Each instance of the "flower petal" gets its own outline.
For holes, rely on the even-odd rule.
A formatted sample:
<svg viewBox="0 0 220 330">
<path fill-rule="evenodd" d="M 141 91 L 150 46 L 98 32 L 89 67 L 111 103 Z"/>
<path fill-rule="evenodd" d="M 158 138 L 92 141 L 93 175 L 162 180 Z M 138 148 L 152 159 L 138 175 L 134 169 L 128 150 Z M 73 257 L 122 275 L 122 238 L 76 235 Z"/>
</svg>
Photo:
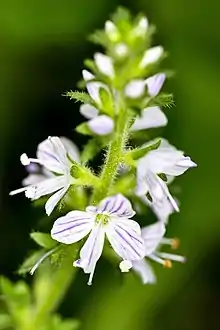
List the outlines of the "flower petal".
<svg viewBox="0 0 220 330">
<path fill-rule="evenodd" d="M 108 93 L 108 91 L 107 86 L 102 83 L 95 81 L 90 81 L 96 78 L 95 77 L 95 76 L 88 71 L 87 70 L 83 70 L 82 72 L 84 80 L 88 83 L 86 85 L 88 92 L 93 100 L 97 103 L 97 105 L 101 106 L 102 104 L 99 93 L 99 89 L 102 88 L 106 89 Z"/>
<path fill-rule="evenodd" d="M 159 73 L 145 80 L 145 82 L 148 88 L 148 94 L 153 97 L 157 96 L 161 89 L 166 78 L 166 75 L 163 73 Z"/>
<path fill-rule="evenodd" d="M 60 137 L 60 139 L 62 143 L 71 159 L 77 162 L 81 161 L 80 160 L 80 155 L 78 147 L 69 139 L 65 137 Z"/>
<path fill-rule="evenodd" d="M 66 155 L 67 152 L 61 141 L 59 137 L 49 137 L 49 138 L 45 140 L 38 145 L 37 153 L 37 157 L 45 167 L 49 169 L 51 171 L 59 174 L 63 174 L 69 166 L 69 162 Z"/>
<path fill-rule="evenodd" d="M 156 278 L 152 268 L 149 263 L 145 260 L 136 260 L 138 261 L 133 261 L 133 263 L 132 263 L 134 271 L 139 274 L 144 285 L 145 284 L 152 284 L 156 283 Z"/>
<path fill-rule="evenodd" d="M 105 115 L 101 115 L 97 117 L 88 121 L 88 125 L 91 131 L 98 135 L 105 135 L 109 134 L 113 131 L 114 125 L 114 121 L 109 117 Z"/>
<path fill-rule="evenodd" d="M 89 273 L 90 275 L 88 283 L 90 285 L 92 284 L 92 280 L 96 265 L 96 264 L 102 253 L 103 247 L 104 246 L 105 232 L 101 224 L 96 224 L 93 228 L 88 238 L 85 243 L 80 252 L 80 260 L 76 261 L 74 264 L 74 266 L 83 268 L 85 273 Z"/>
<path fill-rule="evenodd" d="M 34 185 L 40 182 L 45 180 L 47 178 L 44 175 L 40 174 L 31 174 L 29 175 L 25 178 L 23 179 L 22 184 L 24 186 Z"/>
<path fill-rule="evenodd" d="M 114 219 L 112 218 L 106 226 L 106 234 L 110 243 L 115 251 L 120 256 L 125 260 L 131 261 L 141 259 L 145 256 L 145 249 L 144 242 L 141 236 L 140 226 L 137 222 L 125 218 L 119 219 L 121 218 Z"/>
<path fill-rule="evenodd" d="M 163 47 L 159 46 L 157 46 L 149 49 L 145 52 L 140 64 L 140 68 L 143 68 L 150 64 L 154 63 L 159 60 L 163 53 L 164 52 Z"/>
<path fill-rule="evenodd" d="M 162 222 L 158 222 L 148 226 L 144 227 L 141 231 L 145 244 L 145 256 L 149 256 L 152 252 L 154 252 L 160 243 L 166 231 L 165 226 Z"/>
<path fill-rule="evenodd" d="M 85 212 L 81 211 L 71 211 L 66 215 L 57 219 L 54 223 L 53 227 L 51 231 L 51 235 L 53 239 L 65 244 L 71 244 L 76 242 L 80 240 L 87 235 L 91 230 L 94 224 L 95 218 Z"/>
<path fill-rule="evenodd" d="M 86 82 L 91 80 L 95 79 L 95 76 L 87 70 L 83 70 L 82 72 L 83 78 Z"/>
<path fill-rule="evenodd" d="M 121 217 L 125 218 L 131 218 L 135 213 L 129 200 L 126 198 L 121 194 L 119 194 L 112 196 L 108 197 L 101 201 L 97 208 L 97 213 L 107 213 L 113 216 Z"/>
<path fill-rule="evenodd" d="M 85 118 L 90 119 L 94 118 L 98 116 L 98 109 L 97 109 L 93 106 L 89 104 L 84 104 L 80 106 L 80 110 L 81 116 L 82 114 Z"/>
<path fill-rule="evenodd" d="M 69 186 L 65 187 L 61 189 L 52 195 L 47 201 L 45 205 L 46 214 L 49 216 L 51 214 L 55 207 L 65 194 L 67 191 L 69 187 L 67 187 Z"/>
<path fill-rule="evenodd" d="M 145 81 L 140 79 L 134 79 L 126 85 L 125 90 L 124 92 L 127 97 L 132 98 L 138 98 L 142 96 L 144 94 L 145 90 Z"/>
<path fill-rule="evenodd" d="M 174 146 L 170 145 L 166 140 L 162 139 L 161 143 L 158 149 L 150 151 L 147 155 L 140 160 L 139 165 L 146 168 L 146 164 L 149 169 L 155 173 L 164 173 L 171 176 L 177 176 L 183 174 L 187 169 L 191 167 L 195 167 L 197 165 L 188 157 L 184 156 L 182 151 L 177 150 Z M 153 144 L 153 141 L 148 142 Z"/>
<path fill-rule="evenodd" d="M 174 209 L 168 198 L 164 198 L 162 201 L 161 199 L 159 204 L 157 201 L 150 202 L 146 196 L 140 196 L 141 200 L 146 204 L 150 206 L 157 217 L 159 221 L 161 221 L 166 224 L 167 224 L 170 216 L 174 211 Z"/>
<path fill-rule="evenodd" d="M 106 20 L 105 27 L 105 31 L 107 35 L 111 41 L 116 42 L 120 37 L 119 31 L 118 30 L 116 26 L 112 21 L 108 20 L 107 22 Z"/>
<path fill-rule="evenodd" d="M 155 107 L 149 107 L 142 110 L 141 116 L 137 118 L 131 128 L 131 131 L 135 131 L 140 130 L 151 128 L 160 127 L 166 126 L 168 121 L 165 115 L 158 106 L 153 106 Z"/>
<path fill-rule="evenodd" d="M 55 176 L 52 178 L 47 179 L 40 182 L 35 185 L 29 186 L 28 186 L 26 190 L 28 197 L 34 200 L 35 200 L 41 197 L 54 192 L 66 186 L 67 186 L 67 180 L 66 176 L 62 175 L 60 176 Z"/>
<path fill-rule="evenodd" d="M 108 56 L 100 53 L 96 53 L 94 56 L 95 62 L 99 70 L 102 74 L 106 75 L 111 78 L 113 78 L 115 74 L 114 72 L 114 68 L 112 59 Z"/>
<path fill-rule="evenodd" d="M 133 34 L 136 36 L 144 36 L 146 34 L 148 27 L 149 24 L 147 18 L 145 17 L 141 17 L 138 22 L 138 23 L 135 28 L 134 27 Z"/>
<path fill-rule="evenodd" d="M 149 192 L 153 200 L 153 202 L 156 202 L 158 206 L 162 208 L 164 203 L 164 199 L 166 199 L 168 201 L 175 211 L 179 212 L 179 209 L 177 204 L 173 197 L 171 195 L 165 182 L 161 179 L 155 174 L 150 171 L 149 170 L 146 174 L 146 178 L 147 184 L 149 188 Z"/>
</svg>

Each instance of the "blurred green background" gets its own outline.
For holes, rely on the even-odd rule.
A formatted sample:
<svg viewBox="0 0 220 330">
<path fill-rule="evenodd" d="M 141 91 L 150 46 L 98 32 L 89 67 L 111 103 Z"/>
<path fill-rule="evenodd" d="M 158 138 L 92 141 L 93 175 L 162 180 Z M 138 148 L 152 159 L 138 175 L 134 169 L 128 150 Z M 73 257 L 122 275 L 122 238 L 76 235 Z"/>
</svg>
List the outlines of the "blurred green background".
<svg viewBox="0 0 220 330">
<path fill-rule="evenodd" d="M 19 162 L 19 155 L 24 152 L 34 156 L 37 144 L 49 135 L 64 135 L 70 137 L 81 147 L 86 140 L 74 132 L 74 128 L 82 119 L 78 112 L 78 106 L 61 95 L 68 90 L 74 89 L 80 77 L 84 58 L 91 57 L 96 48 L 87 41 L 87 35 L 101 26 L 118 5 L 126 5 L 134 14 L 142 10 L 157 27 L 156 43 L 162 43 L 170 55 L 168 65 L 176 71 L 176 76 L 167 85 L 167 89 L 174 92 L 176 107 L 168 110 L 169 124 L 164 133 L 170 142 L 187 152 L 198 165 L 197 169 L 191 170 L 178 180 L 181 213 L 172 216 L 168 230 L 168 236 L 178 236 L 182 242 L 180 252 L 188 257 L 188 262 L 184 266 L 176 264 L 170 271 L 155 266 L 159 284 L 155 286 L 143 286 L 134 275 L 129 274 L 124 277 L 105 260 L 101 260 L 98 266 L 93 286 L 88 288 L 84 273 L 79 271 L 77 277 L 60 308 L 60 312 L 65 316 L 73 316 L 82 319 L 82 329 L 97 330 L 210 330 L 220 330 L 220 231 L 219 188 L 220 88 L 220 26 L 219 22 L 220 2 L 216 0 L 167 0 L 105 1 L 101 0 L 25 1 L 1 1 L 0 18 L 0 39 L 1 43 L 0 58 L 1 168 L 1 191 L 0 272 L 14 280 L 19 279 L 15 272 L 27 253 L 34 245 L 29 238 L 29 232 L 37 227 L 37 219 L 45 214 L 43 210 L 33 208 L 24 196 L 8 197 L 9 191 L 18 187 L 26 173 Z"/>
</svg>

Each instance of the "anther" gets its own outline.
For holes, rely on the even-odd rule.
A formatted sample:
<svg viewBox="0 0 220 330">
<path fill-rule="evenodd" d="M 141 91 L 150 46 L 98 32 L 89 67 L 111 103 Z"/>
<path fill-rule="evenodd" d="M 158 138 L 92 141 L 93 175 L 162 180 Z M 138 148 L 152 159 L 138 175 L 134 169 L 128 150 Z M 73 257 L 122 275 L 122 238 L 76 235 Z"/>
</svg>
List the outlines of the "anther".
<svg viewBox="0 0 220 330">
<path fill-rule="evenodd" d="M 174 238 L 173 240 L 172 238 L 171 247 L 173 249 L 178 249 L 180 245 L 180 240 L 178 238 Z"/>
<path fill-rule="evenodd" d="M 167 259 L 168 260 L 164 260 L 164 267 L 167 268 L 172 268 L 172 262 L 171 261 Z"/>
<path fill-rule="evenodd" d="M 21 164 L 25 166 L 29 165 L 30 164 L 30 160 L 27 155 L 26 153 L 23 153 L 20 157 Z"/>
</svg>

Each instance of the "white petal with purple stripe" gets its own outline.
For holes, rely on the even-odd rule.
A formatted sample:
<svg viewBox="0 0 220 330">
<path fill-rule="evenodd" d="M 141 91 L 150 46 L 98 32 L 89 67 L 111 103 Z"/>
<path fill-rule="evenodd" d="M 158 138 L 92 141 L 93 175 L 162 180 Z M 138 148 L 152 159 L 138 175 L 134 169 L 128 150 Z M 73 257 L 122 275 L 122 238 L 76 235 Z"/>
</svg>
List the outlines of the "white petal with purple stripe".
<svg viewBox="0 0 220 330">
<path fill-rule="evenodd" d="M 118 255 L 122 257 L 122 259 L 127 260 L 138 260 L 143 258 L 145 254 L 144 242 L 141 236 L 140 226 L 136 222 L 132 220 L 124 219 L 120 219 L 118 218 L 114 220 L 112 219 L 106 227 L 106 234 L 111 245 Z"/>
<path fill-rule="evenodd" d="M 95 218 L 95 217 L 90 215 L 86 212 L 80 211 L 72 211 L 67 214 L 67 215 L 56 220 L 51 231 L 51 234 L 52 238 L 62 243 L 67 244 L 71 244 L 76 242 L 80 240 L 87 235 L 92 229 L 94 224 Z"/>
<path fill-rule="evenodd" d="M 117 195 L 112 196 L 105 199 L 98 205 L 97 209 L 97 213 L 105 213 L 110 215 L 119 217 L 130 218 L 135 215 L 135 211 L 134 211 L 130 202 L 130 201 L 121 194 L 117 194 Z"/>
</svg>

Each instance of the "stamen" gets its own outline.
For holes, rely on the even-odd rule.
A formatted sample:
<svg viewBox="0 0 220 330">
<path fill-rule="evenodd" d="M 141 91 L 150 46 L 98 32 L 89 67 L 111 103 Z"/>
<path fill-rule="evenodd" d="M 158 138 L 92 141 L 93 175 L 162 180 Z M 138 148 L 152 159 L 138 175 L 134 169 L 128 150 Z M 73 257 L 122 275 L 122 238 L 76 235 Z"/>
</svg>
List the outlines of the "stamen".
<svg viewBox="0 0 220 330">
<path fill-rule="evenodd" d="M 8 194 L 12 196 L 22 192 L 25 192 L 27 189 L 27 187 L 22 187 L 24 188 L 20 188 L 12 191 Z"/>
<path fill-rule="evenodd" d="M 159 256 L 162 258 L 168 259 L 170 260 L 179 262 L 184 263 L 186 262 L 186 258 L 183 256 L 173 254 L 165 253 L 158 253 L 158 257 Z"/>
<path fill-rule="evenodd" d="M 166 259 L 165 261 L 164 259 L 164 267 L 167 268 L 172 268 L 172 262 L 170 260 Z"/>
<path fill-rule="evenodd" d="M 22 164 L 22 165 L 26 166 L 31 164 L 29 163 L 34 163 L 41 164 L 41 161 L 39 159 L 29 158 L 26 153 L 24 153 L 20 156 L 20 160 Z"/>
<path fill-rule="evenodd" d="M 156 255 L 154 254 L 149 255 L 151 256 L 147 256 L 154 261 L 155 261 L 163 265 L 164 265 L 164 260 L 160 258 Z"/>
<path fill-rule="evenodd" d="M 177 238 L 172 239 L 168 238 L 163 238 L 161 241 L 162 244 L 165 245 L 170 245 L 172 249 L 176 249 L 178 248 L 180 244 L 180 240 Z"/>
<path fill-rule="evenodd" d="M 180 244 L 180 240 L 178 238 L 175 238 L 173 239 L 172 240 L 171 248 L 173 249 L 175 249 L 179 248 Z"/>
<path fill-rule="evenodd" d="M 123 260 L 119 265 L 121 272 L 130 272 L 128 271 L 132 268 L 132 264 L 131 261 L 127 260 Z"/>
<path fill-rule="evenodd" d="M 30 161 L 26 153 L 23 153 L 20 157 L 21 164 L 25 166 L 29 165 L 30 163 Z"/>
<path fill-rule="evenodd" d="M 57 247 L 55 247 L 55 248 L 49 251 L 40 258 L 30 271 L 31 272 L 29 272 L 32 276 L 36 270 L 42 262 L 54 252 L 59 248 Z"/>
</svg>

